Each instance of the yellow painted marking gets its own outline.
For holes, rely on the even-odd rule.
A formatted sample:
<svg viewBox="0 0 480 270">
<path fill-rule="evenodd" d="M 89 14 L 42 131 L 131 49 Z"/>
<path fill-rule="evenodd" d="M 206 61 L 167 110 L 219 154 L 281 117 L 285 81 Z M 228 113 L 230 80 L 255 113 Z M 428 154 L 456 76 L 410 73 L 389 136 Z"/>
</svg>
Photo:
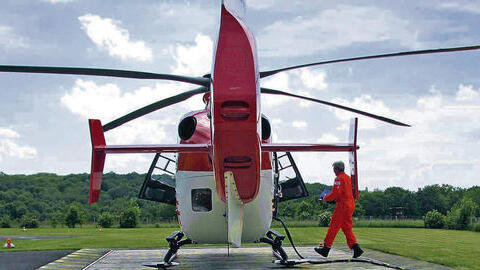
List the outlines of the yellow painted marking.
<svg viewBox="0 0 480 270">
<path fill-rule="evenodd" d="M 69 266 L 76 266 L 74 267 L 80 266 L 80 267 L 84 264 L 74 264 L 60 263 L 52 262 L 54 263 L 50 263 L 54 265 Z"/>
<path fill-rule="evenodd" d="M 65 256 L 44 266 L 40 267 L 40 269 L 63 269 L 67 267 L 70 268 L 76 268 L 81 269 L 89 264 L 93 261 L 102 256 L 103 250 L 91 249 L 81 249 Z"/>
</svg>

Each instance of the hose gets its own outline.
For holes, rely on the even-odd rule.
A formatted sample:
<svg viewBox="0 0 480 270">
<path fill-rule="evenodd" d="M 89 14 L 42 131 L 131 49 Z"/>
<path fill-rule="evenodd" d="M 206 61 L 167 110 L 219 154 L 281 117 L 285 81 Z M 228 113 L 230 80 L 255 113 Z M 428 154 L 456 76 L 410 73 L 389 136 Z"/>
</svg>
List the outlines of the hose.
<svg viewBox="0 0 480 270">
<path fill-rule="evenodd" d="M 374 265 L 383 266 L 389 268 L 401 270 L 408 270 L 405 268 L 401 268 L 403 267 L 388 264 L 383 262 L 370 259 L 349 258 L 347 259 L 323 260 L 308 260 L 308 263 L 313 264 L 317 264 L 340 263 L 347 263 L 352 262 L 365 263 L 369 263 Z M 288 239 L 298 257 L 302 259 L 306 259 L 299 252 L 296 248 L 294 244 L 293 240 L 288 229 L 286 225 L 280 218 L 276 217 L 271 217 L 275 220 L 280 222 L 284 228 L 285 231 Z"/>
<path fill-rule="evenodd" d="M 298 257 L 302 258 L 300 259 L 305 259 L 297 250 L 293 242 L 293 240 L 288 229 L 286 225 L 281 219 L 277 217 L 273 217 L 273 219 L 279 221 L 283 226 L 289 240 L 289 241 Z"/>
</svg>

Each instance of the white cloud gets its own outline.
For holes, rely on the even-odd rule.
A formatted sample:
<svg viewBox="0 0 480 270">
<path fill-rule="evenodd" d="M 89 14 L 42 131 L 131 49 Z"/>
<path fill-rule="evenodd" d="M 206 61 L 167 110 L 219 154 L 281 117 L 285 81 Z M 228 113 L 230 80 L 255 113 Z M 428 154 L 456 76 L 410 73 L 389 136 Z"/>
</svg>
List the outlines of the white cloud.
<svg viewBox="0 0 480 270">
<path fill-rule="evenodd" d="M 270 77 L 265 78 L 261 82 L 261 87 L 270 88 L 309 97 L 315 97 L 314 92 L 325 90 L 329 84 L 326 81 L 326 74 L 323 70 L 307 68 L 299 69 L 290 71 L 282 72 Z M 275 107 L 290 101 L 299 103 L 303 107 L 310 107 L 313 103 L 309 101 L 301 100 L 295 98 L 279 95 L 264 94 L 262 97 L 262 106 Z"/>
<path fill-rule="evenodd" d="M 64 94 L 61 100 L 61 104 L 73 113 L 85 119 L 89 118 L 100 119 L 103 125 L 114 119 L 157 101 L 180 93 L 187 90 L 184 83 L 174 82 L 162 82 L 132 90 L 122 88 L 115 84 L 98 84 L 94 81 L 78 79 L 70 91 Z M 177 142 L 176 124 L 181 116 L 189 111 L 202 109 L 204 105 L 201 99 L 201 94 L 186 101 L 133 120 L 105 134 L 107 144 L 165 144 Z M 193 74 L 209 68 L 213 41 L 207 36 L 199 34 L 196 39 L 196 43 L 192 45 L 179 44 L 171 48 L 172 56 L 177 63 L 171 67 L 174 73 Z M 145 164 L 152 159 L 147 155 L 140 155 L 114 155 L 107 157 L 105 171 L 128 172 L 132 170 L 145 171 Z"/>
<path fill-rule="evenodd" d="M 275 5 L 275 1 L 273 0 L 246 0 L 247 8 L 257 9 L 259 10 L 263 9 L 267 9 Z"/>
<path fill-rule="evenodd" d="M 448 109 L 452 106 L 462 107 L 466 102 L 448 96 L 444 96 L 440 93 L 435 93 L 431 95 L 419 98 L 415 108 L 399 111 L 399 115 L 411 122 L 413 127 L 400 130 L 388 136 L 381 136 L 373 139 L 367 140 L 366 145 L 361 152 L 366 158 L 362 160 L 364 164 L 362 169 L 367 176 L 371 173 L 371 186 L 378 184 L 383 176 L 374 174 L 381 164 L 382 168 L 387 168 L 395 172 L 388 176 L 391 180 L 383 185 L 388 188 L 391 184 L 401 182 L 403 186 L 412 188 L 429 184 L 440 183 L 449 183 L 455 186 L 467 186 L 474 185 L 475 178 L 457 178 L 463 174 L 462 170 L 470 170 L 478 172 L 480 168 L 479 164 L 475 162 L 475 157 L 480 148 L 477 142 L 480 128 L 480 113 L 469 113 L 464 110 Z M 465 88 L 460 85 L 457 95 Z M 478 98 L 476 102 L 480 102 Z"/>
<path fill-rule="evenodd" d="M 213 43 L 212 39 L 208 36 L 200 34 L 197 34 L 195 38 L 195 44 L 192 46 L 178 44 L 174 47 L 171 48 L 172 54 L 176 62 L 176 66 L 172 67 L 172 73 L 177 74 L 197 76 L 201 76 L 205 74 L 210 72 L 211 68 L 212 57 L 213 47 Z"/>
<path fill-rule="evenodd" d="M 157 15 L 152 23 L 159 30 L 165 29 L 166 31 L 162 36 L 162 41 L 165 38 L 170 42 L 165 44 L 171 44 L 177 42 L 191 42 L 192 38 L 200 32 L 205 33 L 211 33 L 213 36 L 218 31 L 219 11 L 219 5 L 211 5 L 211 1 L 190 1 L 186 2 L 182 1 L 156 1 L 154 13 Z M 210 58 L 208 62 L 212 62 Z M 164 35 L 168 37 L 163 37 Z M 211 57 L 211 52 L 209 54 Z"/>
<path fill-rule="evenodd" d="M 445 2 L 440 4 L 440 8 L 455 11 L 470 13 L 475 14 L 480 14 L 480 5 L 479 3 L 469 2 L 461 2 L 455 1 L 457 2 Z"/>
<path fill-rule="evenodd" d="M 114 84 L 97 85 L 94 81 L 85 81 L 78 79 L 71 91 L 67 93 L 61 98 L 61 102 L 67 109 L 85 119 L 89 118 L 100 119 L 103 125 L 123 115 L 171 95 L 178 94 L 181 83 L 158 83 L 151 87 L 143 87 L 130 91 L 126 91 Z M 133 120 L 105 134 L 107 144 L 165 144 L 177 142 L 176 125 L 179 117 L 188 111 L 183 104 L 178 104 Z M 108 155 L 104 171 L 115 171 L 125 173 L 133 170 L 144 171 L 148 155 Z"/>
<path fill-rule="evenodd" d="M 157 83 L 150 87 L 143 87 L 130 91 L 122 90 L 118 85 L 109 83 L 110 84 L 99 85 L 92 81 L 77 79 L 71 91 L 65 94 L 61 99 L 61 104 L 68 108 L 73 113 L 81 116 L 84 118 L 94 118 L 101 119 L 105 122 L 110 121 L 125 114 L 157 101 L 180 93 L 187 90 L 184 83 L 174 82 L 165 82 Z M 186 73 L 188 74 L 197 72 L 198 69 L 204 69 L 206 64 L 204 63 L 206 50 L 211 50 L 212 42 L 209 37 L 202 35 L 197 35 L 195 46 L 186 46 L 179 43 L 176 48 L 172 48 L 173 57 L 176 62 L 176 66 L 172 67 L 173 71 Z M 203 108 L 204 105 L 200 96 L 173 106 L 182 109 L 186 112 Z M 173 118 L 176 121 L 180 115 L 176 114 Z M 170 114 L 162 119 L 169 119 Z M 187 61 L 190 59 L 194 61 Z"/>
<path fill-rule="evenodd" d="M 480 89 L 477 91 L 474 90 L 472 85 L 465 85 L 461 84 L 459 87 L 459 91 L 457 92 L 456 99 L 458 101 L 476 101 L 478 102 L 480 98 Z"/>
<path fill-rule="evenodd" d="M 328 85 L 326 81 L 326 73 L 322 70 L 315 70 L 307 68 L 304 68 L 297 70 L 291 72 L 298 72 L 299 76 L 302 81 L 302 82 L 306 87 L 318 90 L 324 90 L 326 89 Z"/>
<path fill-rule="evenodd" d="M 0 137 L 12 139 L 13 138 L 18 138 L 20 135 L 16 132 L 13 130 L 6 128 L 0 128 Z"/>
<path fill-rule="evenodd" d="M 63 4 L 73 2 L 77 0 L 44 0 L 44 1 L 54 4 L 60 3 Z"/>
<path fill-rule="evenodd" d="M 29 47 L 25 40 L 25 38 L 20 36 L 19 35 L 14 33 L 11 27 L 7 26 L 0 25 L 0 47 L 3 47 L 7 49 L 27 48 Z"/>
<path fill-rule="evenodd" d="M 472 107 L 468 104 L 480 104 L 480 97 L 476 96 L 471 100 L 471 95 L 467 94 L 470 99 L 460 99 L 456 98 L 472 91 L 475 87 L 459 85 L 456 95 L 445 96 L 438 91 L 433 91 L 428 95 L 419 97 L 414 107 L 398 109 L 389 109 L 393 115 L 399 115 L 398 119 L 413 124 L 410 128 L 395 127 L 390 125 L 380 125 L 375 129 L 361 129 L 366 122 L 363 118 L 359 120 L 360 131 L 358 137 L 360 148 L 358 154 L 360 187 L 385 188 L 392 186 L 400 186 L 411 189 L 427 185 L 447 183 L 456 186 L 468 187 L 477 184 L 477 176 L 480 169 L 478 154 L 480 147 L 478 143 L 480 131 L 480 106 Z M 303 170 L 308 172 L 306 179 L 319 178 L 328 184 L 325 180 L 333 177 L 327 169 L 332 160 L 339 159 L 348 160 L 348 156 L 344 154 L 335 155 L 319 153 L 306 158 L 302 157 L 298 162 Z M 358 98 L 357 104 L 366 103 L 370 105 L 383 104 L 369 97 Z M 335 138 L 335 134 L 325 134 L 316 142 L 323 142 L 330 138 Z"/>
<path fill-rule="evenodd" d="M 340 142 L 340 139 L 336 136 L 332 134 L 328 133 L 326 134 L 322 134 L 322 136 L 315 141 L 318 143 L 336 143 Z"/>
<path fill-rule="evenodd" d="M 283 120 L 278 118 L 276 118 L 272 120 L 273 125 L 274 124 L 278 124 L 278 125 L 283 123 Z"/>
<path fill-rule="evenodd" d="M 353 101 L 349 101 L 344 99 L 337 98 L 331 101 L 334 103 L 348 107 L 368 112 L 374 114 L 386 117 L 393 118 L 392 115 L 391 110 L 386 106 L 382 100 L 377 100 L 373 98 L 369 95 L 361 95 L 360 97 L 356 97 Z M 346 121 L 353 117 L 357 117 L 357 115 L 345 110 L 329 107 L 329 110 L 333 111 L 336 117 L 341 120 Z M 361 120 L 361 124 L 358 128 L 365 129 L 373 129 L 378 127 L 379 121 L 371 118 L 365 117 L 360 115 Z M 338 128 L 343 129 L 348 129 L 348 125 L 346 123 Z"/>
<path fill-rule="evenodd" d="M 262 80 L 261 87 L 283 90 L 288 89 L 289 85 L 289 73 L 285 72 L 267 78 Z M 286 97 L 286 96 L 266 94 L 261 94 L 261 102 L 262 106 L 273 107 L 278 106 L 287 102 L 290 98 Z"/>
<path fill-rule="evenodd" d="M 261 55 L 268 56 L 293 56 L 308 55 L 321 50 L 338 48 L 348 46 L 354 43 L 364 43 L 390 41 L 394 41 L 407 48 L 417 48 L 421 45 L 417 38 L 417 32 L 414 25 L 410 25 L 408 21 L 398 17 L 391 11 L 375 7 L 368 7 L 344 5 L 339 5 L 337 8 L 327 9 L 307 17 L 300 17 L 287 21 L 278 21 L 266 27 L 260 33 L 259 38 L 259 46 Z"/>
<path fill-rule="evenodd" d="M 305 128 L 309 125 L 304 121 L 293 121 L 292 123 L 292 127 L 299 128 Z"/>
<path fill-rule="evenodd" d="M 22 159 L 29 159 L 34 157 L 37 155 L 37 151 L 35 148 L 28 146 L 21 146 L 14 141 L 20 137 L 20 136 L 17 132 L 13 130 L 8 128 L 4 128 L 0 127 L 0 159 L 1 161 L 4 157 L 8 157 Z"/>
<path fill-rule="evenodd" d="M 109 55 L 119 57 L 123 60 L 128 59 L 134 59 L 140 61 L 151 61 L 153 57 L 151 49 L 146 46 L 144 41 L 131 41 L 128 30 L 124 29 L 119 26 L 120 22 L 107 18 L 103 18 L 97 15 L 91 14 L 87 14 L 78 18 L 90 39 L 100 48 L 108 50 Z"/>
<path fill-rule="evenodd" d="M 170 96 L 178 94 L 184 90 L 184 84 L 174 82 L 162 83 L 157 83 L 152 87 L 143 87 L 130 91 L 121 90 L 116 84 L 110 84 L 98 85 L 92 81 L 85 81 L 79 78 L 70 92 L 66 93 L 61 99 L 61 104 L 67 108 L 73 113 L 79 115 L 84 118 L 89 118 L 102 119 L 105 123 L 147 105 Z M 199 109 L 204 106 L 200 97 L 196 99 L 194 97 L 195 102 L 187 103 L 180 103 L 174 106 L 184 109 Z M 193 104 L 194 108 L 190 108 Z"/>
</svg>

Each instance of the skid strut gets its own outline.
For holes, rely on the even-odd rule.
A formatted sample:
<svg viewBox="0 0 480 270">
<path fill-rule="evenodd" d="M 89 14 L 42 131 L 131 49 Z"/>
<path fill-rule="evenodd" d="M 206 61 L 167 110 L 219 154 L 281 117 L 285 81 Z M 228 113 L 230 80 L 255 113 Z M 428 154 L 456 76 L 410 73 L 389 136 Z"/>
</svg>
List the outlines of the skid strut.
<svg viewBox="0 0 480 270">
<path fill-rule="evenodd" d="M 178 263 L 172 261 L 177 257 L 177 252 L 181 246 L 188 244 L 192 244 L 195 242 L 190 239 L 188 239 L 180 240 L 184 237 L 184 233 L 181 231 L 176 231 L 166 238 L 166 239 L 169 244 L 169 248 L 163 259 L 163 262 L 155 262 L 143 263 L 142 265 L 144 266 L 156 268 L 158 269 L 165 268 L 178 265 Z"/>
<path fill-rule="evenodd" d="M 271 229 L 266 233 L 266 237 L 263 237 L 259 239 L 260 242 L 265 243 L 271 245 L 273 251 L 273 255 L 279 259 L 280 261 L 287 262 L 288 260 L 288 256 L 282 246 L 282 242 L 285 238 L 285 236 L 278 232 L 272 229 Z"/>
</svg>

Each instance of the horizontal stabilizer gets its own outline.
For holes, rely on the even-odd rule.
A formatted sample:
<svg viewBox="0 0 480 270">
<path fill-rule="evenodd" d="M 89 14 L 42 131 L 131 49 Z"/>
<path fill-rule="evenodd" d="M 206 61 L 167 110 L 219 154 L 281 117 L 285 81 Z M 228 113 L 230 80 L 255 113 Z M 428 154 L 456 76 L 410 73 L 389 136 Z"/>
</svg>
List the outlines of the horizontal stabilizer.
<svg viewBox="0 0 480 270">
<path fill-rule="evenodd" d="M 355 199 L 359 199 L 358 179 L 357 158 L 357 150 L 360 148 L 357 144 L 357 140 L 358 118 L 353 118 L 350 125 L 349 143 L 321 144 L 309 144 L 287 143 L 263 143 L 261 146 L 261 151 L 264 152 L 349 152 L 350 176 L 351 174 L 352 183 L 353 195 Z"/>
<path fill-rule="evenodd" d="M 263 152 L 352 152 L 355 146 L 352 144 L 339 143 L 333 144 L 309 144 L 287 143 L 276 144 L 268 143 L 264 143 L 261 147 Z"/>
<path fill-rule="evenodd" d="M 100 190 L 106 154 L 135 153 L 209 153 L 211 148 L 209 144 L 173 144 L 151 145 L 111 145 L 107 146 L 105 141 L 104 132 L 100 120 L 89 119 L 90 132 L 92 145 L 92 158 L 90 180 L 89 203 L 94 203 L 98 201 L 100 196 Z"/>
</svg>

